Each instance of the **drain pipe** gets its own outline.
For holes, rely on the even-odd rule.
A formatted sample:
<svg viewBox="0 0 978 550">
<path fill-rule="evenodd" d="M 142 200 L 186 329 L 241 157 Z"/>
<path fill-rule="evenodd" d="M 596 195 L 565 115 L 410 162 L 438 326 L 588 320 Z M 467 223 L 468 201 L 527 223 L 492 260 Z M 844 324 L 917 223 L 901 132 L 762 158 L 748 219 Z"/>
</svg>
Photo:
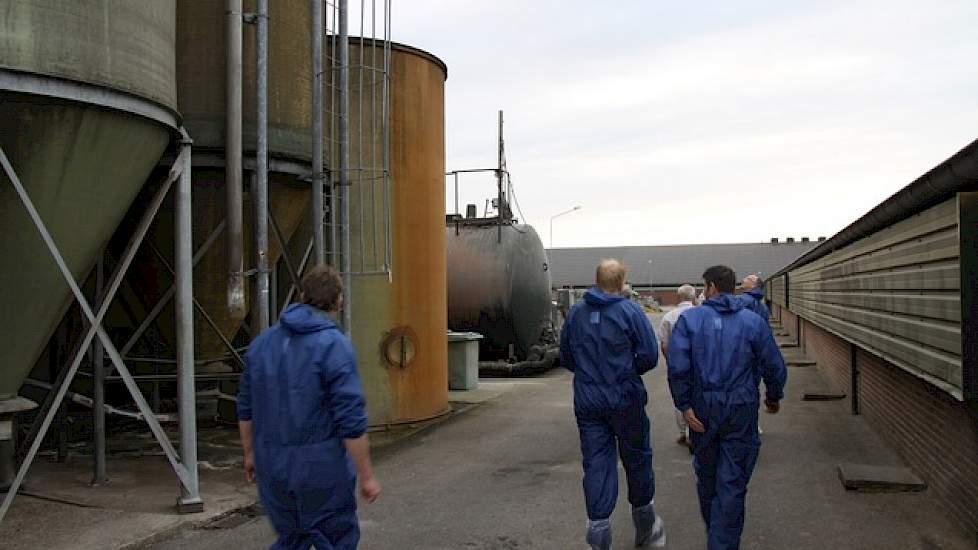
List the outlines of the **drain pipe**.
<svg viewBox="0 0 978 550">
<path fill-rule="evenodd" d="M 268 240 L 268 120 L 268 0 L 257 0 L 256 39 L 256 75 L 257 84 L 256 97 L 257 111 L 256 186 L 252 189 L 255 219 L 255 250 L 257 258 L 257 291 L 256 295 L 257 328 L 259 332 L 267 328 L 270 322 Z"/>
<path fill-rule="evenodd" d="M 311 14 L 312 26 L 311 30 L 312 50 L 312 175 L 311 185 L 312 225 L 314 239 L 314 265 L 323 265 L 325 258 L 324 214 L 323 129 L 323 58 L 324 12 L 323 0 L 311 0 Z"/>
<path fill-rule="evenodd" d="M 226 132 L 225 140 L 226 210 L 227 219 L 226 248 L 228 267 L 227 304 L 231 318 L 238 320 L 244 319 L 246 313 L 243 253 L 243 196 L 242 173 L 242 49 L 243 13 L 242 0 L 227 0 L 226 21 Z"/>
<path fill-rule="evenodd" d="M 339 28 L 338 38 L 339 68 L 339 122 L 338 126 L 341 211 L 340 215 L 341 243 L 340 247 L 343 285 L 342 324 L 347 336 L 351 334 L 352 325 L 351 272 L 350 197 L 350 136 L 349 113 L 349 47 L 348 24 L 348 0 L 339 0 L 338 8 Z"/>
</svg>

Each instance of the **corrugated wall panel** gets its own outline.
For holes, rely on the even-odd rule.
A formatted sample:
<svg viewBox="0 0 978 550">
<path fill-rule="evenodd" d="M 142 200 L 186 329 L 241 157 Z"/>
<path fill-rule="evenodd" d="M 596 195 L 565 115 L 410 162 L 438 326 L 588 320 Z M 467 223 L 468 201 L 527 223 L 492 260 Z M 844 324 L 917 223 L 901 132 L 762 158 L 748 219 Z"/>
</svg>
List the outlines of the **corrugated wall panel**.
<svg viewBox="0 0 978 550">
<path fill-rule="evenodd" d="M 769 295 L 773 303 L 781 306 L 785 305 L 786 296 L 785 279 L 785 275 L 780 275 L 782 276 L 775 277 L 768 281 Z"/>
<path fill-rule="evenodd" d="M 957 199 L 951 199 L 788 273 L 787 300 L 792 311 L 825 329 L 865 348 L 906 370 L 924 378 L 960 398 L 962 385 L 960 324 L 961 318 Z M 772 282 L 772 293 L 776 304 L 779 283 L 776 277 Z"/>
<path fill-rule="evenodd" d="M 815 301 L 825 304 L 832 304 L 855 309 L 872 310 L 884 313 L 896 313 L 918 317 L 926 317 L 943 320 L 953 323 L 959 323 L 961 314 L 960 305 L 960 298 L 959 294 L 930 292 L 915 294 L 909 294 L 904 291 L 878 291 L 856 292 L 827 291 L 819 289 L 804 289 L 796 293 L 800 301 Z"/>
</svg>

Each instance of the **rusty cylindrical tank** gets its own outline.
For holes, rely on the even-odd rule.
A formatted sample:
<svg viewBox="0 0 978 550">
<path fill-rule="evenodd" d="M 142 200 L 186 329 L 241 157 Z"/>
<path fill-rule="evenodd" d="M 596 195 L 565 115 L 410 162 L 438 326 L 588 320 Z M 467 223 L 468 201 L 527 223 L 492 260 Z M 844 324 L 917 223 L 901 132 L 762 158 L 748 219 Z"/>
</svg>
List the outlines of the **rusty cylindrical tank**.
<svg viewBox="0 0 978 550">
<path fill-rule="evenodd" d="M 225 2 L 221 0 L 178 0 L 176 70 L 180 112 L 194 141 L 193 194 L 194 244 L 197 251 L 223 220 L 226 214 L 224 161 L 225 109 Z M 269 3 L 268 130 L 270 167 L 269 180 L 269 204 L 271 213 L 287 240 L 308 212 L 309 184 L 301 179 L 309 175 L 311 108 L 311 86 L 308 79 L 311 62 L 309 3 L 304 0 L 277 0 Z M 220 234 L 194 268 L 194 296 L 228 340 L 233 340 L 243 321 L 228 310 L 226 298 L 227 270 L 225 233 Z M 255 38 L 253 26 L 245 25 L 243 48 L 243 139 L 245 176 L 244 217 L 245 270 L 254 266 L 252 205 L 249 192 L 256 143 L 255 122 Z M 130 281 L 135 295 L 148 308 L 155 304 L 173 279 L 152 253 L 142 252 Z M 195 352 L 198 360 L 224 356 L 227 348 L 198 311 L 195 315 Z M 165 213 L 154 227 L 150 238 L 166 257 L 172 257 L 172 220 Z M 172 314 L 168 308 L 159 318 L 160 336 L 168 342 L 173 338 Z M 269 232 L 269 265 L 274 265 L 283 250 L 270 227 Z M 255 11 L 255 0 L 245 0 L 244 11 Z M 252 288 L 246 289 L 250 306 Z"/>
<path fill-rule="evenodd" d="M 393 44 L 391 52 L 389 114 L 389 167 L 390 243 L 385 225 L 383 187 L 369 184 L 382 175 L 382 132 L 374 122 L 382 113 L 382 80 L 376 71 L 356 67 L 382 63 L 382 43 L 350 38 L 351 124 L 351 262 L 354 270 L 352 293 L 353 309 L 352 335 L 366 394 L 371 425 L 393 424 L 434 417 L 448 411 L 447 344 L 443 173 L 445 169 L 444 121 L 444 83 L 448 74 L 444 63 L 429 53 L 405 45 Z M 392 261 L 389 271 L 377 259 L 385 258 L 388 245 Z"/>
<path fill-rule="evenodd" d="M 484 336 L 480 349 L 480 358 L 484 360 L 508 359 L 513 355 L 520 360 L 526 359 L 532 347 L 538 343 L 550 321 L 551 296 L 551 280 L 544 247 L 535 230 L 529 225 L 503 225 L 501 229 L 486 219 L 459 223 L 450 222 L 446 230 L 448 246 L 448 323 L 451 330 L 478 332 Z"/>
</svg>

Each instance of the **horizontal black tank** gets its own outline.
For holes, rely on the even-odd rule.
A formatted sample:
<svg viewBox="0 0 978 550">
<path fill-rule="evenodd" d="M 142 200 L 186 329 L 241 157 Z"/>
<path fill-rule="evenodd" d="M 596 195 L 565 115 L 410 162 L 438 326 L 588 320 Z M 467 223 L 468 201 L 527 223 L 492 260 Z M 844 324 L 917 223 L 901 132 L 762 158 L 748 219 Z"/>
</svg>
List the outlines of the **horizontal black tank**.
<svg viewBox="0 0 978 550">
<path fill-rule="evenodd" d="M 526 359 L 532 347 L 538 343 L 550 323 L 551 281 L 545 250 L 539 236 L 531 226 L 505 223 L 500 225 L 492 220 L 449 220 L 446 230 L 448 270 L 447 283 L 449 328 L 455 331 L 478 332 L 484 336 L 480 346 L 480 360 L 510 359 L 511 350 L 518 360 Z"/>
</svg>

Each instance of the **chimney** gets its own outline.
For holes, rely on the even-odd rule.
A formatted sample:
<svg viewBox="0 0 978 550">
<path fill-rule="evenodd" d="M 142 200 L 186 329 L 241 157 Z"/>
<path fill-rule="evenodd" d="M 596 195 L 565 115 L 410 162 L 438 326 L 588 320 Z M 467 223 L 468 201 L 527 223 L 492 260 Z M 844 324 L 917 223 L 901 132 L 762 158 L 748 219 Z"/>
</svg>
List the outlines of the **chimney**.
<svg viewBox="0 0 978 550">
<path fill-rule="evenodd" d="M 793 244 L 795 241 L 794 237 L 787 237 L 786 239 L 786 243 L 789 244 Z"/>
<path fill-rule="evenodd" d="M 779 243 L 779 238 L 777 237 L 773 237 L 770 239 L 770 243 L 775 245 Z"/>
<path fill-rule="evenodd" d="M 475 204 L 468 204 L 466 207 L 466 218 L 477 218 L 477 208 Z"/>
<path fill-rule="evenodd" d="M 824 236 L 820 236 L 819 238 L 818 236 L 818 242 L 823 242 L 827 240 L 828 239 Z"/>
<path fill-rule="evenodd" d="M 801 240 L 802 243 L 809 243 L 810 241 L 809 237 L 802 237 Z"/>
</svg>

